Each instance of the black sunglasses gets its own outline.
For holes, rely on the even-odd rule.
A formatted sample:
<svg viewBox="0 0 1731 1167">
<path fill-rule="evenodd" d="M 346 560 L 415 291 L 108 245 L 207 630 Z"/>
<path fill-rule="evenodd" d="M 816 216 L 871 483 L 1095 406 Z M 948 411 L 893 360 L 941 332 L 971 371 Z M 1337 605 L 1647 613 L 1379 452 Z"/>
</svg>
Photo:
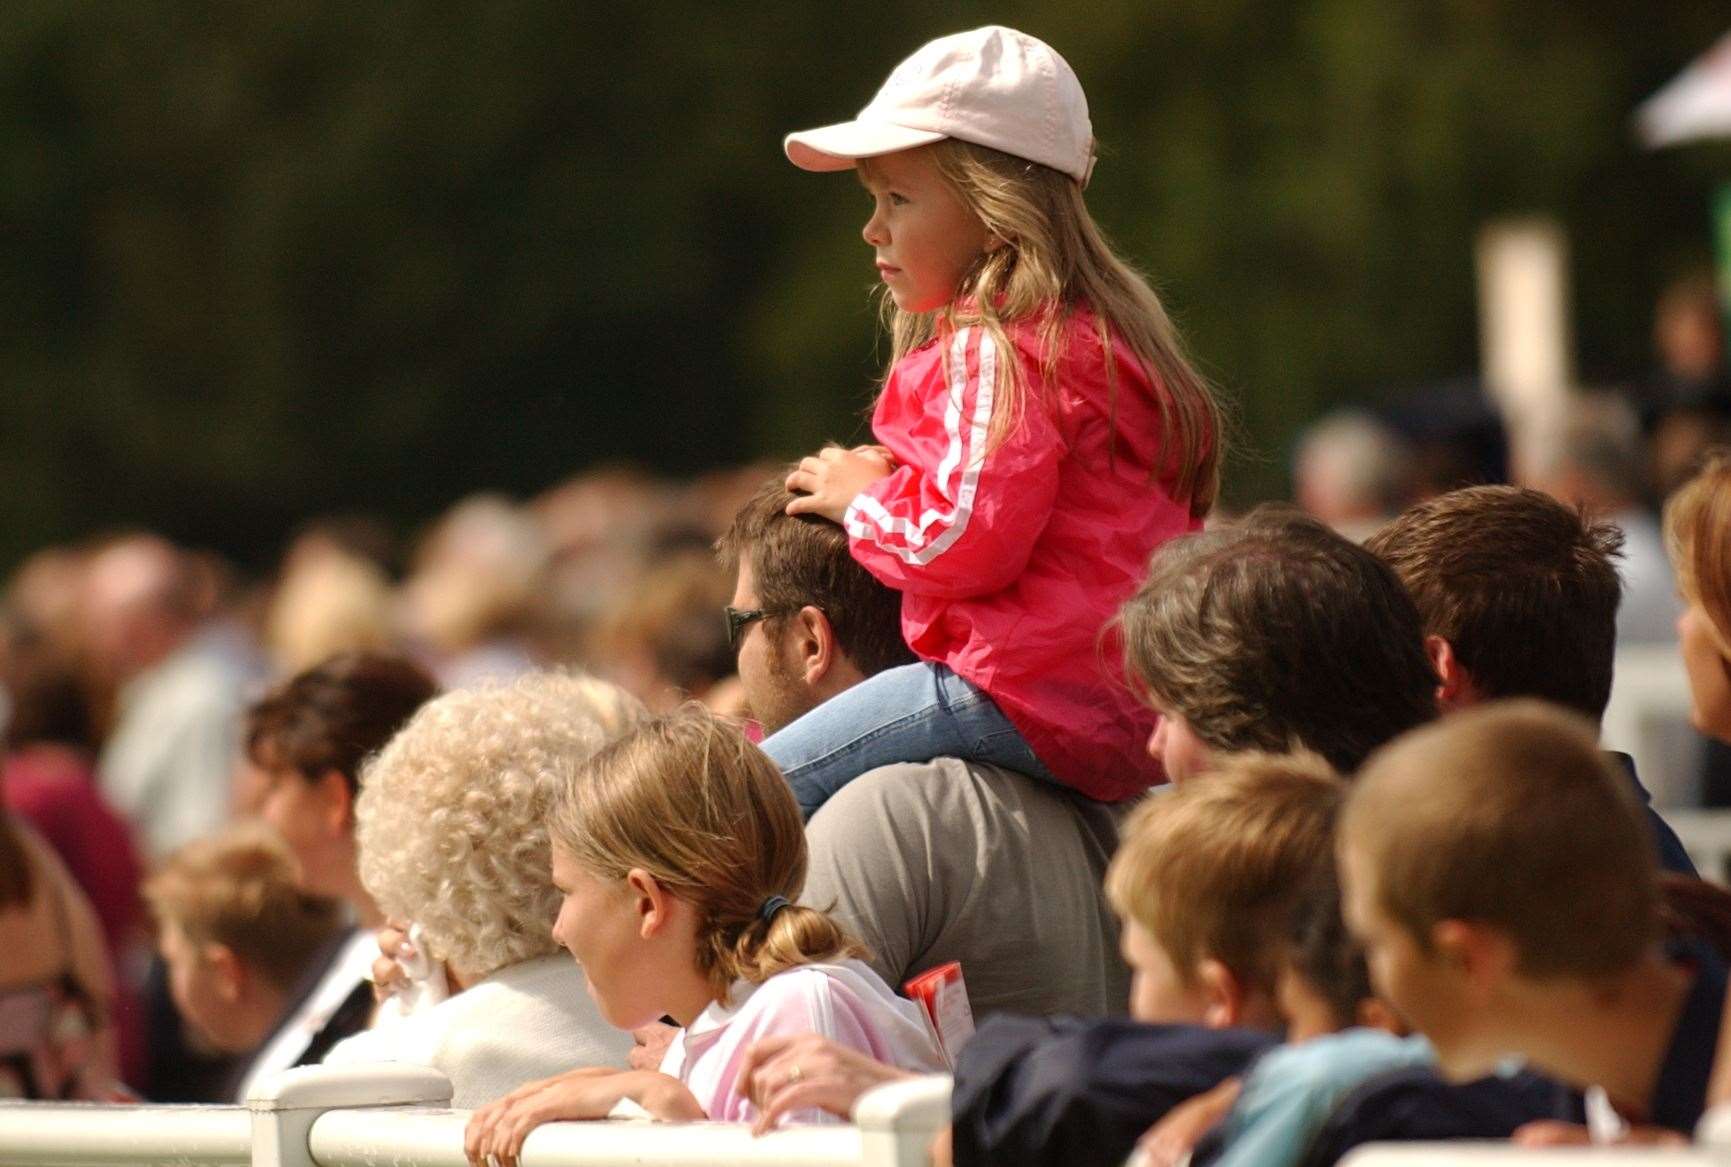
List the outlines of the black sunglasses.
<svg viewBox="0 0 1731 1167">
<path fill-rule="evenodd" d="M 737 655 L 744 630 L 752 623 L 774 614 L 770 609 L 758 608 L 736 608 L 730 605 L 724 607 L 727 635 L 727 641 L 730 651 Z"/>
</svg>

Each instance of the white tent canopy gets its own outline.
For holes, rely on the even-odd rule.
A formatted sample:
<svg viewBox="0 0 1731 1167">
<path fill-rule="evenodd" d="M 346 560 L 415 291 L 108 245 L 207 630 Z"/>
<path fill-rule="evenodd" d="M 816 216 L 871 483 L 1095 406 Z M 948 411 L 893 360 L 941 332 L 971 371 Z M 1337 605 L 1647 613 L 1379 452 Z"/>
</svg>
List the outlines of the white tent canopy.
<svg viewBox="0 0 1731 1167">
<path fill-rule="evenodd" d="M 1731 137 L 1731 33 L 1727 33 L 1706 53 L 1640 106 L 1636 114 L 1638 134 L 1648 147 L 1657 148 L 1699 139 Z"/>
</svg>

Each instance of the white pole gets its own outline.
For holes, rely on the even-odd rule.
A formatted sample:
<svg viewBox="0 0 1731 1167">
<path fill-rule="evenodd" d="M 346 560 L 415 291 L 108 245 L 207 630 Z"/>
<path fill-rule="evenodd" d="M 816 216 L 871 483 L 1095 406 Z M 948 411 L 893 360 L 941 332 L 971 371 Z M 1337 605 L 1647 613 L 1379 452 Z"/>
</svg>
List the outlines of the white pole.
<svg viewBox="0 0 1731 1167">
<path fill-rule="evenodd" d="M 1559 421 L 1566 408 L 1573 379 L 1567 239 L 1561 225 L 1547 218 L 1493 221 L 1481 230 L 1476 247 L 1483 381 L 1504 419 L 1509 434 L 1511 455 L 1519 463 L 1529 443 Z"/>
</svg>

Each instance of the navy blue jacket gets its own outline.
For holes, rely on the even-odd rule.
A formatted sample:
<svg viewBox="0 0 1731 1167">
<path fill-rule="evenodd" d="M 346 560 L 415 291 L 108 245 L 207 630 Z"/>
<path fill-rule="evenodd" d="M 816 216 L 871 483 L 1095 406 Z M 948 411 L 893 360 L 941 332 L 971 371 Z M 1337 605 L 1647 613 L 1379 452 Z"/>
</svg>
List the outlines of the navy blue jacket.
<svg viewBox="0 0 1731 1167">
<path fill-rule="evenodd" d="M 952 1108 L 954 1160 L 959 1167 L 988 1164 L 998 1167 L 1054 1163 L 1118 1167 L 1145 1131 L 1178 1104 L 1243 1071 L 1256 1056 L 1279 1042 L 1276 1034 L 1178 1025 L 1148 1025 L 1122 1019 L 1031 1018 L 997 1015 L 986 1021 L 964 1048 L 956 1069 Z"/>
</svg>

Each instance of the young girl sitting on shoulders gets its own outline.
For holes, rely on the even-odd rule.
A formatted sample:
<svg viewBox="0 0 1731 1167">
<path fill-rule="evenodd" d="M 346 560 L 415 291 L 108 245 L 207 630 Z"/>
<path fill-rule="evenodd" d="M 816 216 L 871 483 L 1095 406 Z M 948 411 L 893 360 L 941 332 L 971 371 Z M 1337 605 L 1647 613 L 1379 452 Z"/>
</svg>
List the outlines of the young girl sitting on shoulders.
<svg viewBox="0 0 1731 1167">
<path fill-rule="evenodd" d="M 932 41 L 899 66 L 857 120 L 788 136 L 786 155 L 805 170 L 856 170 L 873 206 L 863 233 L 883 282 L 894 356 L 871 422 L 878 444 L 805 457 L 786 483 L 801 496 L 788 511 L 820 514 L 846 527 L 855 559 L 903 596 L 903 631 L 920 662 L 874 675 L 768 739 L 763 747 L 783 768 L 807 815 L 858 773 L 883 764 L 956 756 L 1003 765 L 1110 802 L 1134 797 L 1163 776 L 1143 747 L 1157 722 L 1117 674 L 1118 651 L 1101 636 L 1159 543 L 1199 527 L 1215 497 L 1222 438 L 1220 412 L 1207 384 L 1190 365 L 1173 324 L 1146 281 L 1111 251 L 1082 201 L 1095 156 L 1085 98 L 1071 67 L 1045 43 L 1008 28 L 988 27 Z M 749 611 L 731 619 L 775 619 L 788 613 Z"/>
<path fill-rule="evenodd" d="M 775 766 L 736 729 L 695 706 L 651 722 L 595 755 L 572 774 L 549 815 L 553 881 L 564 897 L 553 931 L 583 969 L 589 991 L 609 1023 L 630 1031 L 668 1015 L 681 1024 L 658 1072 L 579 1069 L 527 1086 L 474 1113 L 465 1135 L 466 1152 L 479 1163 L 489 1154 L 511 1163 L 531 1128 L 551 1120 L 604 1118 L 626 1100 L 659 1118 L 752 1122 L 757 1110 L 737 1084 L 743 1053 L 757 1039 L 785 1033 L 816 1033 L 896 1066 L 918 1071 L 942 1071 L 943 1059 L 914 1004 L 899 997 L 856 956 L 859 947 L 828 914 L 793 903 L 804 883 L 808 855 L 799 811 Z M 816 1111 L 794 1115 L 795 1121 L 826 1121 Z"/>
</svg>

